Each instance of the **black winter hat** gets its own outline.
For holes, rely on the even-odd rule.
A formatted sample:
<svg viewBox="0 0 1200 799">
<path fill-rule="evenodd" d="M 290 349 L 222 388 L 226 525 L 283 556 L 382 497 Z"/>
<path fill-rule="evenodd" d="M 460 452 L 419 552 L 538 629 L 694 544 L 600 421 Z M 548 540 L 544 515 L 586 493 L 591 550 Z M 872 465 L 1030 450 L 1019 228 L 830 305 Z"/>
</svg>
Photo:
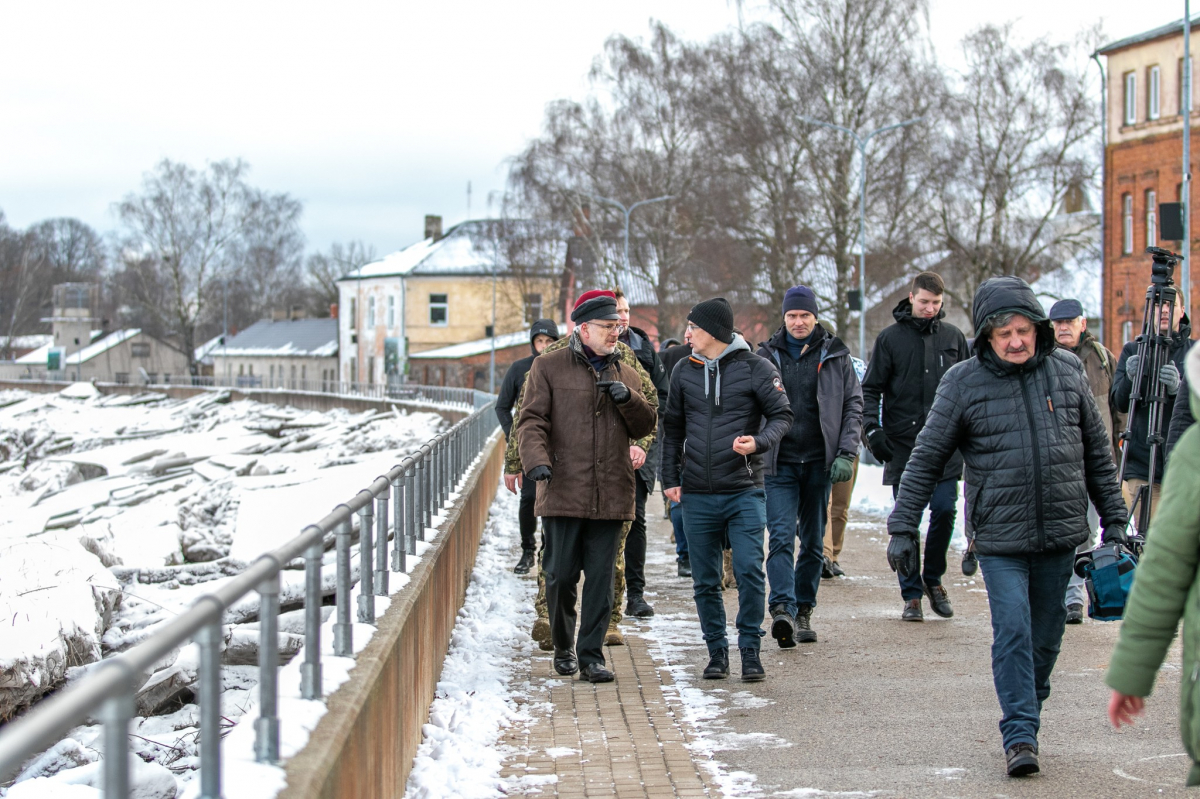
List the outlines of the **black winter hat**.
<svg viewBox="0 0 1200 799">
<path fill-rule="evenodd" d="M 727 344 L 732 343 L 734 334 L 734 318 L 731 306 L 725 298 L 720 297 L 698 303 L 689 311 L 688 320 L 720 341 Z"/>
<path fill-rule="evenodd" d="M 550 337 L 556 341 L 560 338 L 556 323 L 551 319 L 542 318 L 535 321 L 532 326 L 530 332 L 530 342 L 532 343 L 538 335 L 545 335 Z"/>
</svg>

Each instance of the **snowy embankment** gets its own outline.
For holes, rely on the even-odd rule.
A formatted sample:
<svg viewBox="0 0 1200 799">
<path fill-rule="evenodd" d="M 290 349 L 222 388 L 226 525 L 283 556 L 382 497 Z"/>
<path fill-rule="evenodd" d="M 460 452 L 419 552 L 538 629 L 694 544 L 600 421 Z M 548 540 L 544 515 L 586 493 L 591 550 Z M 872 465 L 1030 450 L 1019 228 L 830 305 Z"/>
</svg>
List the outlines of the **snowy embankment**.
<svg viewBox="0 0 1200 799">
<path fill-rule="evenodd" d="M 894 503 L 891 486 L 883 485 L 883 467 L 860 463 L 851 502 L 851 509 L 857 513 L 886 519 L 892 510 Z M 965 550 L 966 544 L 964 525 L 965 514 L 963 484 L 959 481 L 958 488 L 957 511 L 951 546 L 959 550 Z M 921 525 L 922 535 L 928 527 L 929 513 L 927 507 L 923 515 Z"/>
<path fill-rule="evenodd" d="M 228 394 L 208 393 L 180 402 L 158 395 L 100 396 L 89 385 L 77 385 L 57 395 L 0 392 L 0 494 L 6 511 L 0 519 L 0 613 L 8 622 L 0 655 L 0 720 L 10 718 L 50 691 L 87 673 L 99 658 L 133 647 L 161 624 L 241 570 L 243 563 L 291 538 L 394 465 L 445 425 L 437 413 L 305 412 L 253 402 L 230 402 Z M 195 785 L 198 711 L 192 691 L 197 661 L 193 644 L 167 658 L 139 691 L 131 741 L 137 756 L 134 777 L 146 796 L 170 796 Z M 98 796 L 100 727 L 85 724 L 25 768 L 8 796 Z M 226 614 L 223 713 L 232 729 L 225 742 L 231 763 L 248 757 L 234 744 L 248 733 L 237 720 L 252 709 L 257 678 L 257 596 L 252 594 Z M 303 619 L 295 611 L 281 615 L 280 653 L 284 663 L 303 651 Z M 335 689 L 354 661 L 331 656 L 331 618 L 323 634 L 326 691 Z M 302 596 L 303 570 L 287 570 L 282 574 L 281 598 L 285 606 Z M 281 677 L 282 702 L 298 701 L 299 660 L 290 662 Z M 323 706 L 296 709 L 301 728 L 323 714 Z M 308 737 L 302 729 L 284 738 L 285 756 Z M 365 644 L 374 628 L 356 625 L 355 649 Z M 267 795 L 228 785 L 227 795 Z M 269 781 L 281 782 L 281 771 L 266 766 Z M 398 591 L 408 579 L 396 574 L 390 588 Z M 390 599 L 378 597 L 379 613 Z"/>
</svg>

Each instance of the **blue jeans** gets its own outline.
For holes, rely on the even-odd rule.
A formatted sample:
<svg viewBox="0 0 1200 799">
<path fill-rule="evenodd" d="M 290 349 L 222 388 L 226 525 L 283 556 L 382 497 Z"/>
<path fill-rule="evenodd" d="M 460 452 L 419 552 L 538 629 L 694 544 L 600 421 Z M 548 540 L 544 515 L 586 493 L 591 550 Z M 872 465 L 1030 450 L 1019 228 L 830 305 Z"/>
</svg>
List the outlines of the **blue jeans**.
<svg viewBox="0 0 1200 799">
<path fill-rule="evenodd" d="M 804 464 L 778 464 L 776 474 L 765 477 L 767 522 L 769 530 L 769 550 L 766 567 L 771 590 L 769 606 L 783 605 L 794 617 L 799 605 L 815 606 L 823 562 L 823 540 L 831 485 L 823 460 Z M 794 554 L 797 535 L 800 540 L 800 552 L 798 558 Z"/>
<path fill-rule="evenodd" d="M 761 489 L 729 494 L 707 494 L 683 493 L 681 505 L 692 569 L 695 601 L 703 635 L 710 654 L 728 646 L 725 609 L 721 585 L 723 552 L 727 535 L 731 545 L 733 568 L 737 583 L 739 606 L 736 622 L 739 648 L 759 649 L 763 635 L 765 580 L 762 564 L 763 532 L 765 524 L 764 495 Z"/>
<path fill-rule="evenodd" d="M 926 536 L 921 574 L 900 575 L 899 580 L 903 599 L 907 601 L 922 598 L 925 586 L 940 585 L 947 568 L 946 557 L 955 524 L 958 481 L 953 478 L 937 483 L 929 501 L 930 521 Z M 893 487 L 893 498 L 898 493 L 899 485 Z"/>
<path fill-rule="evenodd" d="M 1050 694 L 1050 677 L 1061 647 L 1066 615 L 1063 598 L 1074 563 L 1075 551 L 1008 556 L 979 554 L 978 558 L 987 590 L 993 630 L 992 667 L 995 689 L 1003 712 L 999 725 L 1005 750 L 1017 743 L 1037 743 L 1042 704 Z"/>
<path fill-rule="evenodd" d="M 683 515 L 680 503 L 671 501 L 669 512 L 674 534 L 677 557 L 677 561 L 682 561 L 684 557 L 689 557 L 688 547 L 688 543 L 683 523 Z"/>
</svg>

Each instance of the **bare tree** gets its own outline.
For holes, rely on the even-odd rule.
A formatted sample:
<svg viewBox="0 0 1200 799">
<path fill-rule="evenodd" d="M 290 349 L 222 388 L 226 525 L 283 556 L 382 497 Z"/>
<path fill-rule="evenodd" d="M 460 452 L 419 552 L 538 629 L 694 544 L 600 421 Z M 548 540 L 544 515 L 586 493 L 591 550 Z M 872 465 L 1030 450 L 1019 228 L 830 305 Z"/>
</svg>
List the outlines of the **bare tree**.
<svg viewBox="0 0 1200 799">
<path fill-rule="evenodd" d="M 1033 280 L 1071 254 L 1094 249 L 1098 218 L 1074 220 L 1072 224 L 1058 224 L 1055 218 L 1068 191 L 1094 187 L 1099 169 L 1094 146 L 1100 122 L 1086 77 L 1086 43 L 1054 44 L 1043 38 L 1023 46 L 1012 41 L 1012 27 L 988 25 L 969 35 L 964 42 L 967 68 L 946 96 L 948 138 L 933 230 L 948 250 L 955 279 L 947 283 L 947 293 L 970 316 L 975 289 L 988 277 L 1010 274 Z"/>
<path fill-rule="evenodd" d="M 305 270 L 314 293 L 314 302 L 320 303 L 325 309 L 338 302 L 337 280 L 378 259 L 375 248 L 358 240 L 345 243 L 336 242 L 330 245 L 328 252 L 311 253 L 305 261 Z"/>
</svg>

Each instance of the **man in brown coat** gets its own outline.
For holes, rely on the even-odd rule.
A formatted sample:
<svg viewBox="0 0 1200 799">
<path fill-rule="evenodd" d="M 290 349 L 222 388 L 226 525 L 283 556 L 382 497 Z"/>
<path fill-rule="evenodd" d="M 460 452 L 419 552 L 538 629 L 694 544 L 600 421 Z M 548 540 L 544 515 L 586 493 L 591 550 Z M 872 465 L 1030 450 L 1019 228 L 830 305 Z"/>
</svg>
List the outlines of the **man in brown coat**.
<svg viewBox="0 0 1200 799">
<path fill-rule="evenodd" d="M 566 347 L 533 360 L 516 429 L 520 459 L 526 471 L 524 478 L 538 482 L 535 514 L 542 517 L 545 534 L 543 561 L 556 671 L 563 676 L 577 672 L 592 683 L 613 681 L 613 673 L 606 669 L 602 648 L 612 608 L 614 568 L 623 522 L 635 518 L 635 475 L 630 456 L 630 440 L 646 436 L 657 427 L 657 412 L 643 395 L 640 376 L 615 356 L 619 327 L 615 296 L 609 291 L 591 291 L 580 296 L 570 317 L 576 326 Z M 577 588 L 581 572 L 585 576 L 577 647 L 575 642 Z"/>
<path fill-rule="evenodd" d="M 1120 463 L 1119 448 L 1120 435 L 1124 428 L 1124 414 L 1118 410 L 1110 395 L 1110 391 L 1118 359 L 1087 330 L 1087 321 L 1080 302 L 1074 298 L 1057 301 L 1050 309 L 1049 318 L 1054 328 L 1057 345 L 1074 353 L 1082 362 L 1087 379 L 1112 445 L 1115 463 Z M 1066 624 L 1082 624 L 1084 615 L 1086 591 L 1083 579 L 1072 573 L 1068 586 L 1065 601 L 1067 608 Z M 1099 519 L 1094 507 L 1089 506 L 1088 522 L 1092 532 L 1090 539 L 1079 546 L 1078 553 L 1092 550 Z"/>
</svg>

